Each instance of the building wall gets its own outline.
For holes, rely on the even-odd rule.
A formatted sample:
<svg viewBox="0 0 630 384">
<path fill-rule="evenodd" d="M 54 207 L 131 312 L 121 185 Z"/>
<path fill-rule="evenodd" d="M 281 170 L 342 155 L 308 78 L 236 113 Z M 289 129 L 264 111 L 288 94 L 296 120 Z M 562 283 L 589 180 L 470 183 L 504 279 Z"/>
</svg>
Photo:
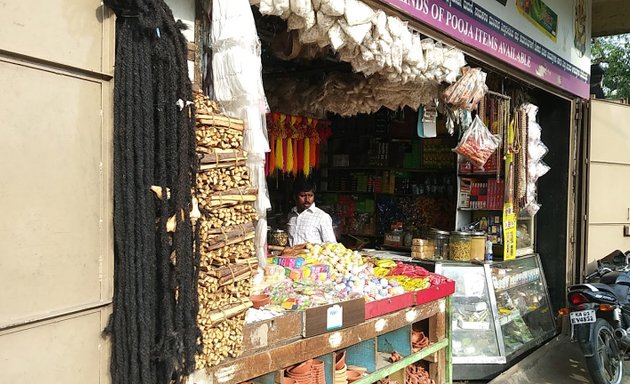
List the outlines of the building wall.
<svg viewBox="0 0 630 384">
<path fill-rule="evenodd" d="M 94 0 L 6 0 L 0 3 L 0 90 L 0 113 L 2 124 L 0 131 L 0 203 L 4 217 L 0 222 L 0 383 L 109 383 L 109 342 L 101 336 L 111 311 L 113 273 L 112 216 L 112 105 L 114 42 L 114 16 Z"/>
<path fill-rule="evenodd" d="M 596 266 L 596 261 L 617 249 L 624 251 L 630 250 L 630 236 L 624 236 L 624 226 L 630 226 L 630 151 L 630 131 L 626 128 L 630 119 L 630 106 L 599 100 L 590 100 L 591 108 L 590 112 L 591 120 L 588 162 L 589 166 L 587 222 L 588 228 L 587 251 L 587 272 L 592 271 Z"/>
</svg>

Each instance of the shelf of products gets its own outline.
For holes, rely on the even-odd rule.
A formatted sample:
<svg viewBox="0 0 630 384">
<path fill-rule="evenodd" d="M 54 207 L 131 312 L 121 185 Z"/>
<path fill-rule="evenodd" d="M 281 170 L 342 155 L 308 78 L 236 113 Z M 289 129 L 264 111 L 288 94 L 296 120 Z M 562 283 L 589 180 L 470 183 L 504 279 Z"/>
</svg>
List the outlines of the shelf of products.
<svg viewBox="0 0 630 384">
<path fill-rule="evenodd" d="M 313 244 L 308 243 L 289 247 L 276 247 L 268 253 L 264 276 L 253 288 L 248 302 L 253 308 L 245 305 L 242 311 L 245 326 L 238 338 L 243 341 L 238 352 L 228 356 L 235 358 L 211 362 L 201 369 L 204 381 L 215 382 L 273 384 L 285 377 L 299 376 L 307 382 L 332 383 L 332 377 L 354 378 L 359 382 L 374 382 L 393 373 L 403 379 L 419 374 L 427 375 L 437 382 L 450 382 L 450 297 L 456 288 L 454 282 L 416 265 L 392 260 L 390 253 L 351 250 L 338 243 Z M 236 316 L 221 312 L 209 318 L 219 322 L 222 316 Z M 230 279 L 238 279 L 233 275 L 220 273 Z"/>
<path fill-rule="evenodd" d="M 464 161 L 460 164 L 460 171 L 457 177 L 457 186 L 458 196 L 455 217 L 455 228 L 459 229 L 484 231 L 488 234 L 496 247 L 494 255 L 502 255 L 503 237 L 503 195 L 505 187 L 505 181 L 503 177 L 497 178 L 497 171 L 471 173 L 462 173 L 461 164 L 468 162 Z"/>
<path fill-rule="evenodd" d="M 503 210 L 503 195 L 505 187 L 504 179 L 492 177 L 481 178 L 465 177 L 460 176 L 459 185 L 459 194 L 458 209 L 465 209 L 492 210 Z"/>
<path fill-rule="evenodd" d="M 490 91 L 479 105 L 477 125 L 479 135 L 474 143 L 464 139 L 459 143 L 464 149 L 454 149 L 458 154 L 457 181 L 457 209 L 455 213 L 455 229 L 460 230 L 482 230 L 478 226 L 480 216 L 485 215 L 497 216 L 499 225 L 508 227 L 504 234 L 502 229 L 494 233 L 499 235 L 493 238 L 494 256 L 510 258 L 535 253 L 535 216 L 540 207 L 536 199 L 536 187 L 537 179 L 548 171 L 549 167 L 540 160 L 549 150 L 540 140 L 542 127 L 536 122 L 537 107 L 526 103 L 515 107 L 510 97 Z M 498 147 L 493 146 L 490 134 L 501 139 Z M 476 157 L 470 153 L 484 154 L 489 156 Z M 486 140 L 481 140 L 481 131 L 485 134 Z"/>
<path fill-rule="evenodd" d="M 447 134 L 444 126 L 436 138 L 420 138 L 416 136 L 417 112 L 405 110 L 405 119 L 400 119 L 387 110 L 381 110 L 373 115 L 353 118 L 333 117 L 333 132 L 321 154 L 323 158 L 319 189 L 319 206 L 325 206 L 340 234 L 349 234 L 359 236 L 383 237 L 400 224 L 405 232 L 424 227 L 454 228 L 454 219 L 452 215 L 456 207 L 456 155 L 452 151 L 456 139 Z"/>
<path fill-rule="evenodd" d="M 424 169 L 416 168 L 400 168 L 390 167 L 376 166 L 372 167 L 366 166 L 362 167 L 358 166 L 339 166 L 335 167 L 329 167 L 328 170 L 333 171 L 372 171 L 376 172 L 381 171 L 407 172 L 414 173 L 452 173 L 453 169 L 432 169 L 428 168 Z"/>
<path fill-rule="evenodd" d="M 550 306 L 546 283 L 539 255 L 531 254 L 513 260 L 480 264 L 476 264 L 447 261 L 418 261 L 427 268 L 456 281 L 456 290 L 452 298 L 454 305 L 452 325 L 454 376 L 456 380 L 476 380 L 501 371 L 519 356 L 545 342 L 555 334 L 555 321 Z"/>
<path fill-rule="evenodd" d="M 326 192 L 320 194 L 320 206 L 330 207 L 328 211 L 333 218 L 333 222 L 339 229 L 339 233 L 381 237 L 392 230 L 392 224 L 401 223 L 403 229 L 427 227 L 450 228 L 454 226 L 454 220 L 452 213 L 455 208 L 454 200 L 445 196 L 411 195 L 373 193 L 375 194 L 347 192 L 332 193 Z"/>
<path fill-rule="evenodd" d="M 378 169 L 367 170 L 337 169 L 327 168 L 321 173 L 327 178 L 323 181 L 321 191 L 326 192 L 342 191 L 350 193 L 373 193 L 415 195 L 454 195 L 455 183 L 452 173 L 418 169 L 414 170 Z"/>
<path fill-rule="evenodd" d="M 459 208 L 460 210 L 465 211 L 497 211 L 499 212 L 503 210 L 497 208 L 493 209 L 483 208 Z"/>
</svg>

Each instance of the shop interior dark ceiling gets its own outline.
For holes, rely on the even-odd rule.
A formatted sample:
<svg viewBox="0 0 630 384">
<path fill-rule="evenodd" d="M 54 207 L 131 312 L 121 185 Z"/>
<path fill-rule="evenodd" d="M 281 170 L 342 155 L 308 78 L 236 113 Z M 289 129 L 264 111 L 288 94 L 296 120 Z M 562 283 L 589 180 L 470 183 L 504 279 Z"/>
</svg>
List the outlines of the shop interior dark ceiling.
<svg viewBox="0 0 630 384">
<path fill-rule="evenodd" d="M 322 49 L 313 44 L 302 46 L 293 33 L 287 30 L 287 23 L 279 17 L 273 16 L 264 16 L 260 14 L 257 6 L 252 6 L 258 33 L 261 43 L 261 57 L 263 68 L 263 79 L 289 77 L 307 79 L 320 77 L 326 73 L 333 72 L 352 73 L 351 65 L 336 58 L 330 47 Z"/>
</svg>

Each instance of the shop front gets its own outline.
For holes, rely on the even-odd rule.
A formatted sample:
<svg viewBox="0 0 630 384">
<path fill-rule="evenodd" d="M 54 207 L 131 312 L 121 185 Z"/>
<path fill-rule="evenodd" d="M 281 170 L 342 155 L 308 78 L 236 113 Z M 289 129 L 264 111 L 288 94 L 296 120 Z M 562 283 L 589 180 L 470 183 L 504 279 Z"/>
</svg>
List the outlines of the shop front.
<svg viewBox="0 0 630 384">
<path fill-rule="evenodd" d="M 562 53 L 555 45 L 567 31 L 557 25 L 544 25 L 521 6 L 496 4 L 387 1 L 367 2 L 374 14 L 361 9 L 337 24 L 318 26 L 329 17 L 320 7 L 315 25 L 299 25 L 299 18 L 260 6 L 256 20 L 263 47 L 263 77 L 270 110 L 267 120 L 271 150 L 267 157 L 266 176 L 273 208 L 267 214 L 270 244 L 282 247 L 287 214 L 292 207 L 291 184 L 303 174 L 317 182 L 316 204 L 331 215 L 338 242 L 379 258 L 403 258 L 456 281 L 452 319 L 453 372 L 456 379 L 485 379 L 496 375 L 519 358 L 556 334 L 555 309 L 563 306 L 565 289 L 575 276 L 574 215 L 576 200 L 574 190 L 578 137 L 574 113 L 574 97 L 588 98 L 587 39 L 576 32 L 573 47 Z M 360 16 L 377 19 L 387 14 L 384 31 L 391 32 L 388 16 L 406 22 L 412 38 L 379 32 L 377 20 L 368 32 L 362 31 Z M 589 24 L 578 8 L 552 4 L 557 20 L 572 19 Z M 462 126 L 477 128 L 477 120 L 491 135 L 484 142 L 482 128 L 476 139 L 468 139 Z M 311 46 L 333 44 L 337 60 L 331 60 Z M 282 46 L 272 31 L 285 30 L 279 19 L 287 19 L 287 44 Z M 405 40 L 413 47 L 415 37 L 419 40 L 422 64 L 406 49 Z M 488 90 L 476 95 L 475 71 L 479 71 Z M 318 154 L 311 159 L 304 156 L 304 139 Z M 456 81 L 470 93 L 457 100 L 457 93 Z M 324 27 L 330 32 L 322 37 L 313 32 Z M 466 63 L 457 65 L 459 54 L 464 54 Z M 269 13 L 282 16 L 269 20 Z M 450 79 L 453 70 L 461 74 Z M 493 148 L 492 138 L 499 139 Z"/>
<path fill-rule="evenodd" d="M 41 6 L 9 1 L 1 17 L 8 29 L 0 38 L 0 64 L 7 91 L 2 108 L 7 118 L 3 135 L 4 194 L 8 216 L 3 229 L 7 257 L 2 262 L 4 310 L 0 316 L 0 378 L 9 383 L 26 381 L 142 383 L 348 383 L 440 383 L 491 378 L 553 336 L 558 328 L 554 310 L 564 305 L 566 285 L 578 280 L 609 247 L 630 248 L 630 205 L 626 201 L 629 140 L 621 123 L 630 120 L 626 105 L 587 100 L 591 1 L 274 0 L 180 0 L 106 1 L 101 5 L 86 1 L 56 0 Z M 316 183 L 315 204 L 330 216 L 337 244 L 288 244 L 287 215 L 293 207 L 292 184 L 303 177 Z M 594 1 L 593 16 L 607 3 L 607 15 L 593 20 L 601 32 L 626 29 L 622 1 Z"/>
<path fill-rule="evenodd" d="M 261 42 L 263 87 L 269 108 L 266 120 L 268 147 L 264 168 L 271 206 L 266 212 L 270 258 L 257 260 L 271 270 L 280 265 L 294 282 L 304 280 L 304 273 L 294 263 L 295 253 L 317 257 L 317 251 L 303 252 L 287 246 L 287 215 L 294 205 L 291 186 L 304 176 L 317 184 L 316 204 L 331 216 L 336 239 L 346 248 L 374 258 L 403 260 L 456 281 L 451 320 L 454 378 L 479 379 L 491 377 L 556 333 L 554 309 L 564 304 L 564 291 L 573 275 L 573 169 L 577 153 L 577 136 L 573 113 L 573 97 L 588 97 L 587 57 L 588 39 L 576 31 L 589 23 L 581 9 L 553 4 L 544 9 L 554 22 L 545 24 L 522 5 L 480 5 L 473 2 L 351 2 L 349 7 L 335 1 L 318 3 L 261 2 L 252 8 L 256 33 Z M 553 44 L 568 39 L 557 20 L 573 19 L 574 46 L 563 53 Z M 268 289 L 267 293 L 280 305 L 294 299 Z M 213 91 L 221 93 L 215 78 Z M 368 300 L 380 300 L 378 293 Z"/>
<path fill-rule="evenodd" d="M 535 11 L 524 3 L 457 1 L 254 1 L 249 3 L 214 0 L 198 8 L 189 59 L 194 59 L 195 89 L 194 95 L 195 151 L 200 161 L 193 186 L 193 208 L 188 216 L 177 209 L 166 221 L 166 232 L 176 234 L 190 220 L 199 266 L 190 271 L 198 282 L 196 319 L 203 348 L 197 355 L 192 382 L 251 383 L 443 382 L 492 378 L 557 333 L 555 310 L 563 305 L 565 288 L 580 273 L 576 257 L 576 191 L 581 129 L 575 120 L 576 98 L 588 98 L 589 39 L 587 3 L 539 2 Z M 296 234 L 288 217 L 315 211 L 329 222 L 335 241 L 293 242 Z M 306 180 L 314 185 L 315 210 L 295 210 L 294 184 Z M 159 201 L 167 201 L 172 192 L 166 184 L 151 187 Z M 191 295 L 190 286 L 182 285 L 176 296 Z M 180 111 L 192 104 L 183 102 Z"/>
</svg>

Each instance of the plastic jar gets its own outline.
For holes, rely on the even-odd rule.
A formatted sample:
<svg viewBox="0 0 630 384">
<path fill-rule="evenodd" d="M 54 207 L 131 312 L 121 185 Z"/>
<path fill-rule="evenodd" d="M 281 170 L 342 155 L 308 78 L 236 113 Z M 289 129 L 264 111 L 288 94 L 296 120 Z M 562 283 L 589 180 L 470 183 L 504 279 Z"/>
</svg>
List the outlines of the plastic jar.
<svg viewBox="0 0 630 384">
<path fill-rule="evenodd" d="M 471 243 L 472 237 L 471 233 L 467 232 L 454 231 L 450 233 L 449 247 L 449 251 L 450 259 L 456 261 L 471 261 Z"/>
<path fill-rule="evenodd" d="M 482 232 L 472 232 L 471 237 L 471 259 L 474 260 L 483 261 L 485 256 L 486 233 Z"/>
<path fill-rule="evenodd" d="M 431 229 L 429 233 L 428 238 L 432 240 L 434 247 L 434 260 L 445 260 L 449 259 L 449 232 L 443 231 L 436 229 Z"/>
</svg>

